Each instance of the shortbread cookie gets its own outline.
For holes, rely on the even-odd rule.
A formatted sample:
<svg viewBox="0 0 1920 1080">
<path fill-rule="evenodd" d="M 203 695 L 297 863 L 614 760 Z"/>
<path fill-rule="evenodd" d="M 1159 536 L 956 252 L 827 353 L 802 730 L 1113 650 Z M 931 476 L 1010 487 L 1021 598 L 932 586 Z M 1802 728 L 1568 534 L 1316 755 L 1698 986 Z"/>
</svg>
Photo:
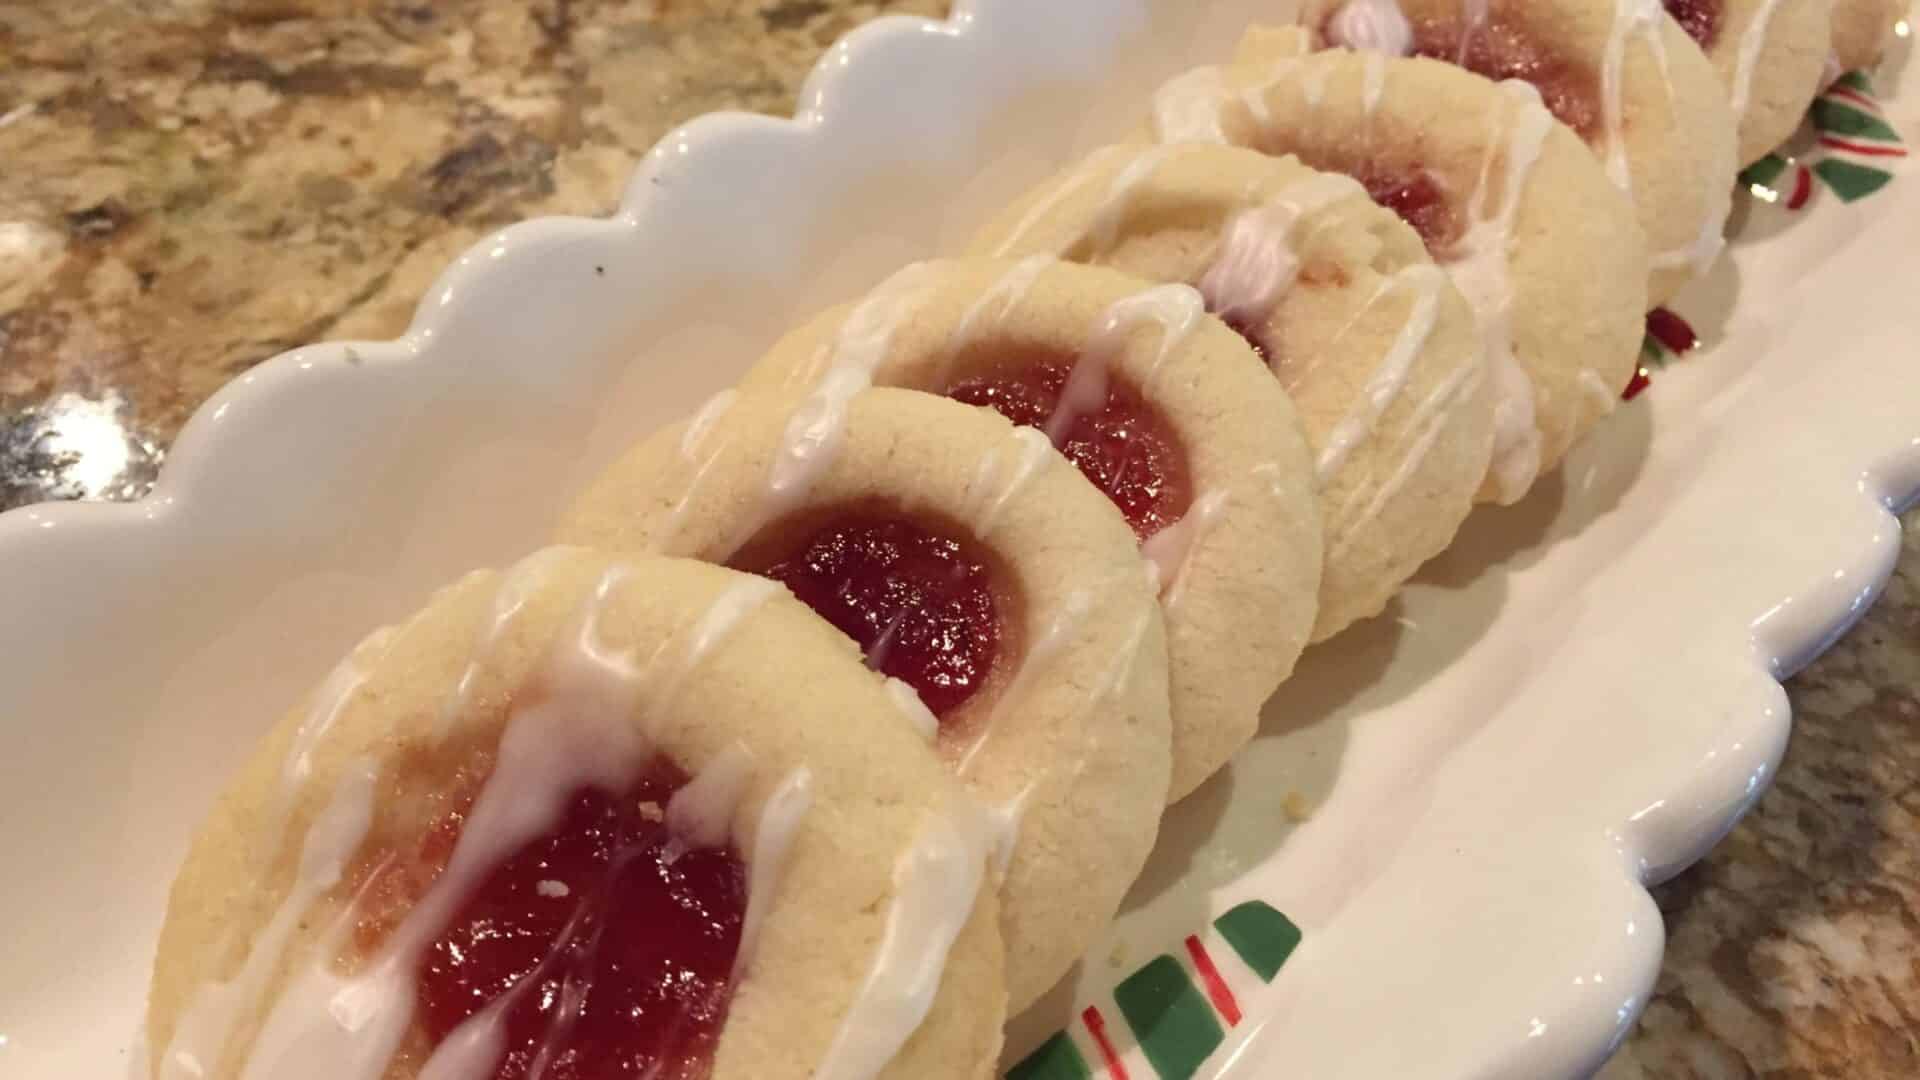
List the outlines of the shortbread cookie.
<svg viewBox="0 0 1920 1080">
<path fill-rule="evenodd" d="M 850 373 L 879 385 L 921 390 L 984 406 L 1043 432 L 1127 517 L 1157 573 L 1168 638 L 1172 739 L 1170 800 L 1189 794 L 1255 733 L 1260 707 L 1290 672 L 1314 625 L 1323 543 L 1308 449 L 1294 407 L 1241 339 L 1205 313 L 1199 294 L 1186 285 L 1160 286 L 1116 272 L 1040 258 L 1015 262 L 982 259 L 917 264 L 896 275 L 861 302 L 827 312 L 780 340 L 742 385 L 804 389 Z"/>
<path fill-rule="evenodd" d="M 1206 304 L 1253 343 L 1295 403 L 1311 446 L 1327 551 L 1313 640 L 1323 640 L 1357 620 L 1377 613 L 1418 566 L 1447 547 L 1486 476 L 1492 437 L 1492 399 L 1472 310 L 1428 255 L 1419 236 L 1351 179 L 1235 147 L 1195 144 L 1111 147 L 1039 186 L 982 229 L 973 244 L 980 254 L 1056 256 L 1114 267 L 1149 279 L 1196 285 Z M 1179 770 L 1181 648 L 1174 628 L 1176 779 Z M 1196 420 L 1198 445 L 1205 446 L 1212 424 Z M 1238 589 L 1229 572 L 1220 592 Z"/>
<path fill-rule="evenodd" d="M 1893 42 L 1897 25 L 1911 7 L 1910 0 L 1833 0 L 1832 23 L 1832 64 L 1827 82 L 1845 72 L 1872 68 L 1877 65 Z"/>
<path fill-rule="evenodd" d="M 1706 52 L 1727 89 L 1738 126 L 1739 160 L 1743 166 L 1763 157 L 1791 137 L 1824 84 L 1830 53 L 1833 10 L 1831 0 L 1665 0 L 1666 9 Z"/>
<path fill-rule="evenodd" d="M 799 397 L 726 393 L 693 420 L 647 439 L 603 474 L 565 516 L 559 538 L 608 550 L 688 555 L 762 573 L 781 581 L 864 648 L 873 667 L 902 682 L 903 706 L 920 702 L 929 739 L 1010 832 L 1001 901 L 1011 1007 L 1018 1011 L 1058 980 L 1106 925 L 1153 844 L 1168 782 L 1169 737 L 1164 630 L 1153 584 L 1125 520 L 1041 435 L 979 409 L 900 389 L 863 390 L 866 381 L 846 379 Z"/>
<path fill-rule="evenodd" d="M 1495 426 L 1492 463 L 1482 497 L 1513 503 L 1613 407 L 1636 365 L 1646 307 L 1647 251 L 1632 208 L 1571 129 L 1553 119 L 1530 84 L 1495 83 L 1448 63 L 1338 50 L 1274 59 L 1303 33 L 1251 35 L 1243 44 L 1242 62 L 1228 69 L 1197 69 L 1170 82 L 1155 96 L 1154 129 L 1161 142 L 1220 142 L 1300 157 L 1308 166 L 1352 175 L 1381 203 L 1410 223 L 1473 307 L 1488 351 Z"/>
<path fill-rule="evenodd" d="M 1688 280 L 1704 272 L 1722 250 L 1737 166 L 1736 124 L 1720 79 L 1700 48 L 1656 0 L 1309 0 L 1302 18 L 1331 45 L 1446 60 L 1496 80 L 1523 79 L 1536 87 L 1550 111 L 1592 145 L 1614 183 L 1633 199 L 1651 251 L 1650 301 L 1664 303 Z"/>
<path fill-rule="evenodd" d="M 950 779 L 849 644 L 769 581 L 689 561 L 619 561 L 579 549 L 549 549 L 504 574 L 476 573 L 443 591 L 405 625 L 376 635 L 271 734 L 203 826 L 174 887 L 155 965 L 149 1020 L 156 1077 L 175 1078 L 710 1075 L 714 1080 L 867 1076 L 985 1078 L 993 1074 L 1004 1004 L 988 818 Z"/>
</svg>

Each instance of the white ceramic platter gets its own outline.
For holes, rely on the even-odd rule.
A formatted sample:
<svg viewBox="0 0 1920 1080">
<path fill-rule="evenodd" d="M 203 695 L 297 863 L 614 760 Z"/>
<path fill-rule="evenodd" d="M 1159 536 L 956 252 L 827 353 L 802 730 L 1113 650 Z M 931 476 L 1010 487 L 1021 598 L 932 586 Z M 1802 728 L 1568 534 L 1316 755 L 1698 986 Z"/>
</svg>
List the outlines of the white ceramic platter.
<svg viewBox="0 0 1920 1080">
<path fill-rule="evenodd" d="M 947 23 L 882 19 L 835 46 L 805 87 L 797 121 L 711 115 L 672 134 L 646 158 L 612 220 L 541 220 L 510 228 L 467 253 L 436 285 L 399 342 L 301 348 L 257 368 L 216 395 L 184 430 L 155 493 L 141 504 L 36 506 L 0 517 L 0 916 L 0 1075 L 55 1079 L 124 1074 L 168 880 L 193 825 L 254 738 L 355 640 L 471 566 L 504 563 L 538 544 L 560 505 L 622 446 L 731 381 L 776 334 L 810 310 L 853 295 L 908 259 L 951 250 L 989 210 L 1088 147 L 1133 126 L 1159 78 L 1226 53 L 1257 0 L 976 0 Z M 1264 901 L 1304 928 L 1304 941 L 1269 985 L 1209 936 L 1237 1008 L 1199 1074 L 1237 1077 L 1555 1077 L 1591 1072 L 1639 1011 L 1660 964 L 1662 924 L 1643 886 L 1697 858 L 1760 793 L 1789 729 L 1781 678 L 1834 638 L 1874 595 L 1899 547 L 1893 508 L 1920 493 L 1919 183 L 1906 182 L 1858 203 L 1748 221 L 1727 262 L 1678 306 L 1715 346 L 1673 366 L 1521 507 L 1482 514 L 1389 613 L 1315 652 L 1270 708 L 1266 730 L 1227 772 L 1177 809 L 1124 917 L 1071 984 L 1012 1027 L 1009 1062 L 1072 1021 L 1064 1041 L 1098 1061 L 1086 1005 L 1137 1077 L 1183 1073 L 1131 1041 L 1139 1014 L 1108 991 L 1167 952 L 1185 985 L 1183 939 L 1244 900 Z M 1190 1000 L 1169 992 L 1146 1041 L 1193 1034 Z M 1908 95 L 1887 109 L 1910 132 L 1919 109 Z"/>
</svg>

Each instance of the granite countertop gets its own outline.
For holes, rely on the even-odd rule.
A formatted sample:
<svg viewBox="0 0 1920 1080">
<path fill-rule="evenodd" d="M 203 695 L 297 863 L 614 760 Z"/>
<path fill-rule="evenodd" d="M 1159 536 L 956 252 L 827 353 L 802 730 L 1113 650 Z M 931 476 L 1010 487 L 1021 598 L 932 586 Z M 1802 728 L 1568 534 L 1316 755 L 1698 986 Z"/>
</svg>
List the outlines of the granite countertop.
<svg viewBox="0 0 1920 1080">
<path fill-rule="evenodd" d="M 785 112 L 817 53 L 850 27 L 883 11 L 940 14 L 940 0 L 641 0 L 619 3 L 584 0 L 225 0 L 142 4 L 72 1 L 0 6 L 0 508 L 48 498 L 138 496 L 190 410 L 232 376 L 282 349 L 320 339 L 393 337 L 434 274 L 484 232 L 531 215 L 609 211 L 635 158 L 673 124 L 716 107 Z M 1667 968 L 1642 1025 L 1604 1078 L 1920 1077 L 1920 528 L 1911 515 L 1900 572 L 1866 622 L 1790 685 L 1798 730 L 1772 791 L 1713 856 L 1656 892 L 1671 929 Z"/>
</svg>

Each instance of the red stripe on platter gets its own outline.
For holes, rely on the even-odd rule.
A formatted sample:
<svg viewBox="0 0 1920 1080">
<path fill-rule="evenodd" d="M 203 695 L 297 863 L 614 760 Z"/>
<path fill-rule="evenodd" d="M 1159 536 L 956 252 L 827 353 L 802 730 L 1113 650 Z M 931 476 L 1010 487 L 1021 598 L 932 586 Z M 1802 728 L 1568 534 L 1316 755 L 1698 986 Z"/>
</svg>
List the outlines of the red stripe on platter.
<svg viewBox="0 0 1920 1080">
<path fill-rule="evenodd" d="M 1197 936 L 1190 935 L 1185 940 L 1186 948 L 1210 1000 L 1216 1010 L 1230 1027 L 1237 1026 L 1242 1018 L 1242 1013 L 1232 992 L 1203 944 Z"/>
<path fill-rule="evenodd" d="M 1663 307 L 1649 312 L 1646 318 L 1646 330 L 1669 352 L 1675 355 L 1683 355 L 1698 346 L 1700 340 L 1689 324 L 1677 314 Z"/>
<path fill-rule="evenodd" d="M 1786 205 L 1788 210 L 1799 210 L 1807 204 L 1813 193 L 1812 175 L 1810 169 L 1803 165 L 1795 165 L 1795 187 Z"/>
<path fill-rule="evenodd" d="M 1835 84 L 1826 91 L 1826 96 L 1839 99 L 1861 108 L 1877 114 L 1881 112 L 1881 108 L 1878 102 L 1841 85 Z"/>
<path fill-rule="evenodd" d="M 1902 146 L 1883 146 L 1859 144 L 1830 136 L 1822 136 L 1819 141 L 1821 146 L 1867 156 L 1890 157 L 1907 157 L 1908 151 Z"/>
<path fill-rule="evenodd" d="M 1101 1054 L 1108 1073 L 1112 1080 L 1128 1080 L 1128 1073 L 1106 1033 L 1106 1024 L 1104 1018 L 1096 1007 L 1089 1006 L 1082 1012 L 1082 1021 Z"/>
</svg>

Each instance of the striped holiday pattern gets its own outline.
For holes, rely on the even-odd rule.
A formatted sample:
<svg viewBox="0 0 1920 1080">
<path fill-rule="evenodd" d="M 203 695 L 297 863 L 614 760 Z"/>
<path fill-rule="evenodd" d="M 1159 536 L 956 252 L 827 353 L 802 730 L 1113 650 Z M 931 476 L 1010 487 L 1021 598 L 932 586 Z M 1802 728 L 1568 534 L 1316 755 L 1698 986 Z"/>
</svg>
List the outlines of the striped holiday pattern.
<svg viewBox="0 0 1920 1080">
<path fill-rule="evenodd" d="M 1623 400 L 1633 400 L 1650 384 L 1653 371 L 1697 348 L 1701 342 L 1692 327 L 1676 313 L 1662 306 L 1648 313 L 1638 367 L 1622 394 Z"/>
<path fill-rule="evenodd" d="M 1107 994 L 1085 1005 L 1076 1020 L 1007 1072 L 1007 1080 L 1179 1080 L 1191 1077 L 1245 1016 L 1243 1003 L 1254 991 L 1273 980 L 1301 940 L 1301 931 L 1290 919 L 1263 901 L 1248 901 L 1219 916 L 1205 935 L 1188 935 L 1177 950 L 1161 954 L 1131 973 Z"/>
<path fill-rule="evenodd" d="M 1876 193 L 1894 178 L 1896 166 L 1909 155 L 1905 143 L 1887 118 L 1865 72 L 1851 72 L 1839 79 L 1814 102 L 1809 115 L 1814 137 L 1812 150 L 1797 159 L 1780 153 L 1771 154 L 1744 170 L 1740 179 L 1758 197 L 1791 210 L 1801 210 L 1812 200 L 1817 183 L 1848 204 Z"/>
</svg>

